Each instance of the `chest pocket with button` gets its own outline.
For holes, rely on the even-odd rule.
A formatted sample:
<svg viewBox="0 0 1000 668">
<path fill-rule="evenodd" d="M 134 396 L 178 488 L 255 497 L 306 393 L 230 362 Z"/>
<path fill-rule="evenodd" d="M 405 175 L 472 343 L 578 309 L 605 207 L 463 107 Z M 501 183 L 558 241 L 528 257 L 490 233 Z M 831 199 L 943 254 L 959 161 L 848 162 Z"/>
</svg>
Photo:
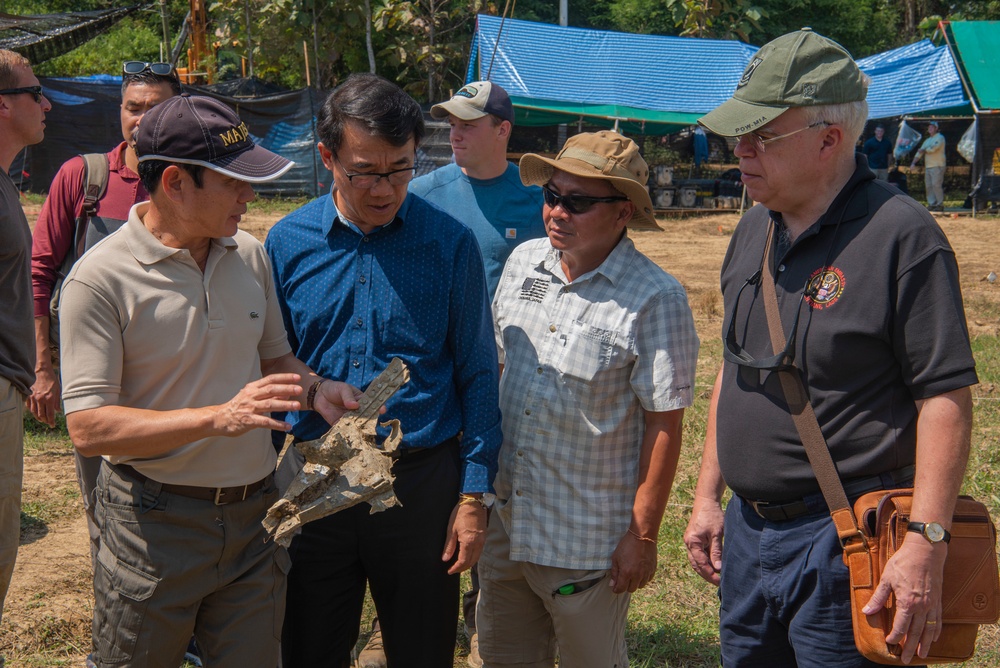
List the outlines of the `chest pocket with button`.
<svg viewBox="0 0 1000 668">
<path fill-rule="evenodd" d="M 601 372 L 613 367 L 615 359 L 620 356 L 616 351 L 618 336 L 615 331 L 598 328 L 576 320 L 571 325 L 562 342 L 562 349 L 558 364 L 559 370 L 565 375 L 589 383 Z"/>
</svg>

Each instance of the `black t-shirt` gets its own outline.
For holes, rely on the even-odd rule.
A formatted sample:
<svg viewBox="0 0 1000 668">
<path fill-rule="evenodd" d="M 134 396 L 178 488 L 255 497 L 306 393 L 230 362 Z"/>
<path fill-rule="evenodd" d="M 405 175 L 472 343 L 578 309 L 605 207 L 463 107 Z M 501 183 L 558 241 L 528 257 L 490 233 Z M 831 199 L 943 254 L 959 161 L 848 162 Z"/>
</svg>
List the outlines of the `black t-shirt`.
<svg viewBox="0 0 1000 668">
<path fill-rule="evenodd" d="M 917 400 L 978 383 L 970 348 L 955 257 L 945 235 L 923 207 L 886 184 L 876 180 L 859 153 L 855 173 L 821 219 L 776 255 L 773 270 L 784 332 L 789 336 L 797 310 L 801 309 L 795 349 L 795 365 L 800 368 L 822 430 L 842 480 L 875 475 L 915 463 Z M 723 478 L 736 493 L 754 500 L 787 501 L 820 490 L 791 419 L 777 375 L 726 362 L 717 415 L 717 447 Z M 747 212 L 735 231 L 722 267 L 722 287 L 728 324 L 742 284 L 761 267 L 770 213 L 780 225 L 780 216 L 759 205 Z M 758 359 L 772 356 L 760 284 L 745 288 L 736 313 L 736 334 L 738 343 Z M 802 296 L 808 280 L 813 291 Z"/>
</svg>

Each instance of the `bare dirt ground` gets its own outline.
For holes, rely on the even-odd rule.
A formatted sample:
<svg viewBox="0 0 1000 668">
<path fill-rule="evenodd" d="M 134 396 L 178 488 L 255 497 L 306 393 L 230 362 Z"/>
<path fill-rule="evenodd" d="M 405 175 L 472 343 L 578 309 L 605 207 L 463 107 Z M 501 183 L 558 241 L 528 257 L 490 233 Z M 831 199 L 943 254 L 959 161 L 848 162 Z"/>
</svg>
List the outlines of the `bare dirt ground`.
<svg viewBox="0 0 1000 668">
<path fill-rule="evenodd" d="M 35 502 L 53 503 L 53 499 L 72 498 L 67 510 L 48 523 L 23 535 L 15 573 L 0 625 L 0 655 L 6 656 L 8 668 L 66 665 L 81 666 L 89 647 L 89 627 L 92 602 L 87 531 L 78 497 L 72 458 L 62 445 L 29 454 L 25 461 L 24 503 Z M 721 319 L 721 300 L 718 296 L 718 273 L 730 236 L 739 218 L 733 213 L 661 220 L 664 232 L 631 232 L 637 247 L 685 284 L 703 343 L 718 338 Z M 1000 220 L 993 218 L 950 217 L 946 215 L 938 218 L 957 253 L 962 273 L 962 288 L 972 334 L 1000 335 L 1000 281 L 991 283 L 983 278 L 992 271 L 1000 273 Z M 244 220 L 243 228 L 262 238 L 276 218 L 250 214 Z M 25 207 L 30 222 L 36 218 L 38 207 Z"/>
</svg>

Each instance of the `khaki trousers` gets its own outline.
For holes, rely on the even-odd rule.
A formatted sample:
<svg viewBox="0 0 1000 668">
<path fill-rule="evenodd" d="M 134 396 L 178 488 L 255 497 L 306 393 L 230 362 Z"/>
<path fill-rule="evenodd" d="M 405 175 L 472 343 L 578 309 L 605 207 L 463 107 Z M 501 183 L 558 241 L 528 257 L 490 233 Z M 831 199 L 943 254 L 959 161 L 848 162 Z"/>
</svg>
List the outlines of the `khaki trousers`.
<svg viewBox="0 0 1000 668">
<path fill-rule="evenodd" d="M 105 464 L 99 476 L 95 509 L 101 537 L 94 583 L 95 601 L 93 632 L 97 668 L 178 668 L 192 634 L 196 635 L 205 665 L 214 668 L 272 668 L 278 665 L 279 643 L 285 607 L 286 581 L 291 562 L 285 549 L 268 540 L 261 523 L 267 508 L 279 498 L 276 486 L 265 487 L 243 501 L 218 506 L 212 501 L 191 498 L 160 490 L 158 483 L 137 481 Z"/>
<path fill-rule="evenodd" d="M 0 377 L 0 617 L 13 572 L 19 543 L 21 494 L 23 474 L 23 421 L 24 397 L 7 378 Z"/>
<path fill-rule="evenodd" d="M 623 668 L 628 666 L 625 633 L 630 594 L 614 594 L 608 583 L 609 571 L 565 569 L 509 560 L 509 537 L 496 511 L 490 516 L 485 549 L 479 563 L 480 594 L 476 615 L 480 654 L 486 667 L 548 668 L 553 666 L 558 649 L 560 668 Z M 558 593 L 567 584 L 582 590 L 569 594 Z"/>
</svg>

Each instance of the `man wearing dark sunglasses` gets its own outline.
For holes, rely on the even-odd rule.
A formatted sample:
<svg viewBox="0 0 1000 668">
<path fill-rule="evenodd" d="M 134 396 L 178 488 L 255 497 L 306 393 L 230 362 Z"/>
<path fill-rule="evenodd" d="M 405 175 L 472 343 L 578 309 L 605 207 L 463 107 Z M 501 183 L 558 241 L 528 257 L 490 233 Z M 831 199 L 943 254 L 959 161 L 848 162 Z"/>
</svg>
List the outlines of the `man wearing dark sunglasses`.
<svg viewBox="0 0 1000 668">
<path fill-rule="evenodd" d="M 546 236 L 542 218 L 542 194 L 538 186 L 527 186 L 522 183 L 517 165 L 507 160 L 507 149 L 514 123 L 514 110 L 508 94 L 500 85 L 486 80 L 466 84 L 451 99 L 431 107 L 432 118 L 447 120 L 450 126 L 449 136 L 455 162 L 413 181 L 410 191 L 430 201 L 473 230 L 482 253 L 490 299 L 494 294 L 504 265 L 511 251 L 526 240 Z M 478 656 L 475 619 L 478 584 L 477 570 L 474 566 L 471 573 L 472 589 L 463 595 L 463 614 L 471 651 L 466 662 L 474 668 L 483 665 Z"/>
<path fill-rule="evenodd" d="M 37 144 L 43 139 L 45 126 L 44 119 L 51 106 L 40 92 L 40 86 L 27 59 L 12 51 L 0 49 L 0 290 L 4 305 L 0 312 L 0 615 L 13 571 L 18 548 L 23 459 L 23 413 L 34 379 L 35 357 L 31 324 L 30 231 L 20 203 L 18 190 L 8 173 L 17 154 L 27 146 Z"/>
<path fill-rule="evenodd" d="M 417 667 L 453 665 L 458 617 L 459 573 L 478 561 L 486 522 L 486 494 L 491 492 L 499 445 L 498 372 L 482 258 L 471 229 L 407 190 L 424 125 L 419 105 L 396 85 L 374 74 L 354 74 L 330 94 L 318 114 L 319 153 L 334 176 L 334 190 L 278 221 L 265 242 L 273 266 L 275 287 L 295 353 L 321 373 L 365 388 L 397 356 L 407 364 L 411 379 L 387 402 L 387 417 L 399 419 L 403 434 L 393 487 L 402 505 L 372 515 L 364 503 L 306 525 L 290 546 L 292 566 L 282 643 L 283 667 L 347 666 L 359 634 L 366 583 L 378 609 L 388 665 Z M 321 437 L 328 427 L 303 412 L 289 415 L 294 438 L 308 440 Z"/>
<path fill-rule="evenodd" d="M 557 645 L 561 666 L 628 666 L 624 633 L 631 593 L 651 582 L 656 566 L 659 528 L 679 456 L 683 412 L 692 401 L 698 342 L 686 294 L 680 283 L 635 249 L 625 230 L 629 224 L 655 225 L 647 186 L 648 169 L 634 141 L 605 130 L 571 137 L 554 160 L 528 153 L 519 161 L 523 183 L 543 186 L 547 238 L 529 241 L 515 249 L 506 264 L 494 300 L 495 331 L 502 369 L 500 393 L 503 437 L 496 486 L 496 508 L 490 519 L 480 570 L 481 593 L 477 614 L 480 653 L 486 665 L 552 666 Z"/>
<path fill-rule="evenodd" d="M 50 332 L 50 305 L 57 280 L 68 273 L 74 261 L 97 242 L 123 225 L 133 204 L 150 199 L 137 174 L 138 160 L 134 148 L 133 133 L 144 113 L 156 105 L 181 92 L 179 80 L 170 64 L 129 61 L 123 65 L 120 120 L 123 141 L 106 154 L 94 154 L 95 164 L 106 164 L 104 188 L 84 212 L 87 184 L 94 181 L 84 156 L 76 156 L 62 165 L 53 180 L 33 233 L 32 272 L 35 323 L 36 377 L 28 403 L 30 411 L 40 421 L 53 427 L 60 404 L 61 384 L 52 353 L 60 344 Z M 99 540 L 99 532 L 93 518 L 92 494 L 100 468 L 100 458 L 86 458 L 76 453 L 77 472 L 91 540 L 91 551 L 95 566 Z"/>
<path fill-rule="evenodd" d="M 731 99 L 699 120 L 710 132 L 739 138 L 735 151 L 748 193 L 757 202 L 735 229 L 720 275 L 725 306 L 724 361 L 712 394 L 700 476 L 685 540 L 690 563 L 702 577 L 721 588 L 720 640 L 723 665 L 766 668 L 777 666 L 857 668 L 875 666 L 855 649 L 848 575 L 838 534 L 788 407 L 779 374 L 799 373 L 849 502 L 867 492 L 913 485 L 912 521 L 949 527 L 970 449 L 971 385 L 977 382 L 964 315 L 955 257 L 943 232 L 924 209 L 875 176 L 855 146 L 867 119 L 867 78 L 842 46 L 805 28 L 764 45 L 751 60 Z M 942 569 L 949 549 L 936 532 L 910 532 L 892 558 L 865 614 L 875 614 L 892 595 L 897 608 L 888 644 L 901 644 L 903 662 L 920 661 L 940 634 Z M 774 282 L 782 336 L 770 336 L 764 286 Z M 735 493 L 724 512 L 720 501 L 727 486 Z"/>
</svg>

